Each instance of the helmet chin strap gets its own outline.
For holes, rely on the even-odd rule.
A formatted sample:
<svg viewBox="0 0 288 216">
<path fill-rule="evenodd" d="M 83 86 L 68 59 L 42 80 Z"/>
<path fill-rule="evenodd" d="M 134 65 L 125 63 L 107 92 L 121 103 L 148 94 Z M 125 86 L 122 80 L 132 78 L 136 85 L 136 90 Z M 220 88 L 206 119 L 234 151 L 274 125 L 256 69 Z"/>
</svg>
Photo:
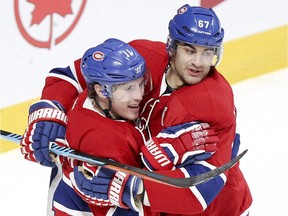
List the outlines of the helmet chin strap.
<svg viewBox="0 0 288 216">
<path fill-rule="evenodd" d="M 111 119 L 112 119 L 112 115 L 111 117 L 109 110 L 110 111 L 112 106 L 112 102 L 110 98 L 108 96 L 107 100 L 108 98 L 108 109 L 103 109 L 100 104 L 95 95 L 94 100 L 95 104 L 100 110 L 101 111 L 105 114 L 105 116 Z"/>
</svg>

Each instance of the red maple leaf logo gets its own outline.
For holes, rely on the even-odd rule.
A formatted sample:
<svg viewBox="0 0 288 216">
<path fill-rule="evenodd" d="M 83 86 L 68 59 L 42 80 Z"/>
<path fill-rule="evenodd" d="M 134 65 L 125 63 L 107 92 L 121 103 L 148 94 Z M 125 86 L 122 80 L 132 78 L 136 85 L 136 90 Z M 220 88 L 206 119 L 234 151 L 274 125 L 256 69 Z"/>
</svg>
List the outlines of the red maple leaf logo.
<svg viewBox="0 0 288 216">
<path fill-rule="evenodd" d="M 72 0 L 28 0 L 28 2 L 33 3 L 35 7 L 32 13 L 31 27 L 34 24 L 40 24 L 46 16 L 51 15 L 54 13 L 56 13 L 63 17 L 68 14 L 73 14 L 71 6 Z"/>
</svg>

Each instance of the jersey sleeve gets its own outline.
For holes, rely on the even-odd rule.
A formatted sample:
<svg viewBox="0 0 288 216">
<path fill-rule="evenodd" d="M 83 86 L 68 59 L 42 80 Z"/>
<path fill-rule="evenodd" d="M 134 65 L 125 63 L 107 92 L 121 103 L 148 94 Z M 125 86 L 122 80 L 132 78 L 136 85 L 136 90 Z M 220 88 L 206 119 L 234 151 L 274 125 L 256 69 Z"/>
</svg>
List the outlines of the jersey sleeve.
<svg viewBox="0 0 288 216">
<path fill-rule="evenodd" d="M 55 100 L 59 102 L 64 106 L 68 111 L 72 104 L 75 99 L 86 87 L 86 83 L 84 78 L 81 72 L 80 64 L 82 59 L 79 59 L 75 61 L 71 65 L 65 68 L 55 68 L 51 70 L 48 74 L 46 78 L 44 87 L 42 91 L 41 99 Z"/>
</svg>

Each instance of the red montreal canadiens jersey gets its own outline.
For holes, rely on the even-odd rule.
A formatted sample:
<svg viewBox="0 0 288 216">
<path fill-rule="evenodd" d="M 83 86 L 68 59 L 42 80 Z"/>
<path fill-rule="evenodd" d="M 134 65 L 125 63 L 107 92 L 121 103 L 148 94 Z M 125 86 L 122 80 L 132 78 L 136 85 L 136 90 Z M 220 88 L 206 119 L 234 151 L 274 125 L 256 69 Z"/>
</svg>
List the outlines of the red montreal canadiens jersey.
<svg viewBox="0 0 288 216">
<path fill-rule="evenodd" d="M 73 105 L 71 111 L 68 112 L 68 123 L 66 131 L 66 138 L 70 147 L 78 151 L 105 158 L 112 159 L 121 163 L 139 167 L 143 166 L 140 157 L 140 149 L 144 142 L 142 133 L 136 129 L 134 123 L 121 120 L 112 120 L 102 115 L 93 107 L 91 99 L 87 98 L 87 92 L 83 91 Z M 111 207 L 101 207 L 94 205 L 89 205 L 94 215 L 106 215 L 109 210 L 115 208 Z M 69 173 L 73 171 L 67 162 L 63 167 L 63 171 L 66 177 L 69 178 Z"/>
<path fill-rule="evenodd" d="M 76 150 L 90 154 L 119 161 L 121 163 L 127 163 L 133 166 L 140 166 L 141 162 L 139 154 L 141 146 L 143 145 L 143 137 L 139 131 L 135 127 L 134 123 L 122 120 L 112 120 L 99 113 L 92 104 L 92 100 L 88 98 L 85 90 L 79 97 L 73 106 L 71 111 L 68 112 L 68 122 L 66 130 L 66 138 L 70 147 Z"/>
<path fill-rule="evenodd" d="M 224 164 L 231 159 L 232 145 L 235 135 L 236 121 L 236 117 L 232 91 L 230 86 L 221 74 L 213 67 L 206 78 L 201 82 L 195 85 L 184 87 L 170 94 L 166 94 L 162 95 L 167 86 L 165 82 L 163 72 L 168 64 L 168 57 L 166 53 L 165 44 L 157 42 L 139 40 L 131 43 L 145 59 L 152 74 L 154 89 L 143 101 L 144 110 L 141 117 L 144 122 L 148 122 L 148 129 L 152 136 L 156 136 L 162 129 L 170 126 L 192 121 L 197 121 L 209 123 L 211 127 L 215 130 L 220 140 L 218 144 L 218 149 L 211 159 L 207 161 L 210 164 L 200 163 L 192 166 L 188 169 L 182 169 L 174 171 L 158 171 L 160 173 L 176 177 L 187 177 L 202 173 L 203 170 Z M 240 215 L 251 206 L 252 198 L 248 186 L 239 168 L 239 163 L 223 175 L 198 186 L 187 189 L 180 189 L 145 181 L 145 186 L 151 206 L 151 211 L 169 212 L 179 214 L 221 216 L 225 215 L 234 216 Z"/>
<path fill-rule="evenodd" d="M 163 74 L 168 63 L 168 57 L 164 43 L 145 40 L 136 40 L 129 43 L 145 58 L 147 66 L 151 72 L 153 83 L 153 89 L 149 94 L 145 95 L 141 104 L 143 108 L 143 112 L 141 115 L 143 125 L 147 125 L 148 132 L 152 135 L 156 135 L 164 128 L 173 125 L 193 121 L 200 121 L 209 123 L 211 127 L 215 130 L 220 140 L 217 151 L 211 159 L 181 169 L 170 171 L 157 171 L 163 174 L 176 177 L 193 176 L 210 170 L 227 162 L 231 159 L 231 155 L 235 133 L 236 121 L 232 90 L 230 86 L 227 82 L 215 68 L 212 68 L 207 78 L 200 83 L 192 86 L 182 88 L 170 94 L 163 94 L 167 86 Z M 175 188 L 148 181 L 144 181 L 144 183 L 151 207 L 150 210 L 154 212 L 167 212 L 160 215 L 199 215 L 219 216 L 227 215 L 232 216 L 245 215 L 245 211 L 249 208 L 252 202 L 252 198 L 247 184 L 242 174 L 238 164 L 224 174 L 198 186 L 185 189 Z M 57 100 L 65 106 L 67 110 L 71 107 L 73 99 L 85 88 L 85 83 L 79 67 L 81 60 L 76 60 L 73 65 L 64 69 L 53 69 L 50 74 L 46 79 L 45 87 L 42 95 L 42 99 L 52 99 Z M 109 151 L 106 156 L 110 158 L 114 155 Z M 71 125 L 78 126 L 78 122 L 75 122 Z M 102 127 L 101 133 L 107 132 Z M 108 131 L 112 130 L 114 126 L 110 126 Z M 63 89 L 62 93 L 57 90 Z M 85 151 L 88 149 L 78 149 Z"/>
</svg>

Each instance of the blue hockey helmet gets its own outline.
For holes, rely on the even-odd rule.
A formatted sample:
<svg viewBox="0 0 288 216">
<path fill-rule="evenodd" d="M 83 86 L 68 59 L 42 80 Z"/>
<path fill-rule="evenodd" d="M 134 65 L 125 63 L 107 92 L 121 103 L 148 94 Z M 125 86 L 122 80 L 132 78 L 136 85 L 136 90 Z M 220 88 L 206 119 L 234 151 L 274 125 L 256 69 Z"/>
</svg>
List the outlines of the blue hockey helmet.
<svg viewBox="0 0 288 216">
<path fill-rule="evenodd" d="M 106 40 L 101 44 L 95 47 L 88 49 L 84 54 L 81 61 L 81 69 L 87 84 L 88 88 L 93 88 L 93 84 L 96 83 L 100 84 L 106 91 L 103 92 L 108 98 L 112 90 L 112 85 L 117 84 L 124 83 L 130 81 L 135 80 L 145 75 L 146 69 L 146 64 L 144 59 L 133 47 L 126 43 L 117 39 L 111 38 Z"/>
<path fill-rule="evenodd" d="M 224 31 L 218 18 L 214 11 L 210 8 L 206 8 L 195 6 L 192 7 L 187 4 L 178 9 L 177 13 L 169 23 L 169 35 L 167 41 L 166 47 L 170 56 L 173 50 L 175 41 L 183 42 L 188 44 L 192 44 L 200 46 L 211 47 L 216 48 L 217 54 L 220 57 L 222 50 L 222 46 L 224 35 Z"/>
</svg>

